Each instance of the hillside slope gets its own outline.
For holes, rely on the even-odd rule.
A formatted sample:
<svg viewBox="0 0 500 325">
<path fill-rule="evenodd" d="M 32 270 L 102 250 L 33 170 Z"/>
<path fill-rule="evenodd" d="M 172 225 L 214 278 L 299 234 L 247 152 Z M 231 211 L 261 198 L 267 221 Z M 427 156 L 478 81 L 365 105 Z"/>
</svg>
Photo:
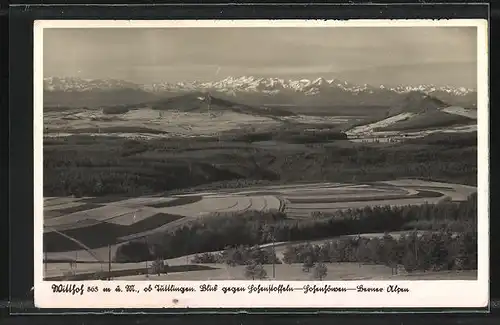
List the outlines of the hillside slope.
<svg viewBox="0 0 500 325">
<path fill-rule="evenodd" d="M 451 127 L 474 124 L 477 118 L 477 111 L 451 106 L 441 100 L 421 92 L 410 92 L 404 98 L 389 109 L 385 118 L 374 121 L 368 121 L 364 125 L 359 125 L 350 130 L 352 134 L 367 133 L 381 131 L 421 131 L 431 129 Z"/>
<path fill-rule="evenodd" d="M 281 108 L 275 108 L 271 109 L 264 107 L 258 107 L 240 104 L 223 98 L 213 96 L 209 93 L 205 92 L 194 92 L 161 100 L 149 104 L 152 109 L 157 110 L 172 110 L 184 112 L 199 113 L 217 113 L 230 111 L 242 114 L 266 116 L 268 117 L 281 116 L 293 116 L 293 113 Z"/>
</svg>

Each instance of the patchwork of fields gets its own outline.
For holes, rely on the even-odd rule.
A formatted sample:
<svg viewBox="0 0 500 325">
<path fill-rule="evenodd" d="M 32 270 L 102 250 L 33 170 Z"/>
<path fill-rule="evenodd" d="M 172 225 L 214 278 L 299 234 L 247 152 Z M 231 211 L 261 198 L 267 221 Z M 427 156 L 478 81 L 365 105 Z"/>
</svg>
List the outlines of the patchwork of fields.
<svg viewBox="0 0 500 325">
<path fill-rule="evenodd" d="M 44 215 L 44 235 L 45 259 L 50 262 L 46 265 L 47 276 L 62 275 L 63 271 L 69 269 L 69 261 L 76 261 L 78 272 L 98 272 L 103 266 L 107 268 L 109 256 L 113 257 L 119 244 L 143 237 L 146 241 L 148 235 L 171 230 L 193 220 L 206 217 L 216 213 L 276 210 L 284 211 L 289 218 L 310 218 L 313 212 L 325 212 L 369 206 L 396 205 L 412 205 L 428 203 L 436 203 L 442 200 L 462 201 L 476 191 L 475 187 L 460 185 L 406 179 L 365 184 L 349 184 L 331 183 L 252 187 L 244 189 L 218 191 L 218 193 L 195 193 L 168 197 L 156 196 L 133 198 L 104 197 L 98 198 L 85 197 L 81 198 L 45 198 Z M 177 259 L 169 260 L 169 264 L 187 264 L 188 256 Z M 126 268 L 137 268 L 137 265 L 113 263 L 113 269 Z M 277 243 L 277 252 L 280 256 L 280 247 L 286 243 Z M 139 263 L 140 267 L 144 267 L 144 263 Z"/>
<path fill-rule="evenodd" d="M 242 129 L 251 127 L 256 130 L 274 129 L 284 123 L 293 123 L 324 124 L 338 125 L 347 123 L 352 118 L 348 116 L 322 117 L 296 115 L 283 117 L 279 116 L 262 116 L 229 111 L 219 112 L 214 111 L 200 112 L 157 111 L 149 108 L 133 109 L 123 114 L 105 114 L 99 110 L 90 110 L 84 111 L 78 110 L 70 111 L 63 113 L 50 111 L 44 112 L 44 120 L 45 132 L 44 136 L 49 137 L 67 136 L 73 134 L 83 134 L 104 136 L 112 134 L 116 136 L 135 138 L 141 135 L 150 138 L 184 136 L 207 136 L 217 134 L 225 131 Z"/>
</svg>

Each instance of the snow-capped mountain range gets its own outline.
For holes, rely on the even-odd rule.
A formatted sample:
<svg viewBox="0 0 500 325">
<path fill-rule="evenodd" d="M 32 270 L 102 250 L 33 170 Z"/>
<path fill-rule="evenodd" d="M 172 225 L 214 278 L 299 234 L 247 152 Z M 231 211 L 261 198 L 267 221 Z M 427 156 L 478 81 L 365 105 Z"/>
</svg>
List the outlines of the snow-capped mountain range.
<svg viewBox="0 0 500 325">
<path fill-rule="evenodd" d="M 278 78 L 260 78 L 248 76 L 230 77 L 214 82 L 197 82 L 159 83 L 143 85 L 116 79 L 84 79 L 72 77 L 50 77 L 44 78 L 44 90 L 50 92 L 81 92 L 129 89 L 140 90 L 153 93 L 194 91 L 215 91 L 229 95 L 236 96 L 240 93 L 261 93 L 271 95 L 276 95 L 282 93 L 298 93 L 307 96 L 314 96 L 326 93 L 348 92 L 354 94 L 368 94 L 389 92 L 401 94 L 413 91 L 419 91 L 431 95 L 435 93 L 447 94 L 453 96 L 466 96 L 477 91 L 473 89 L 460 87 L 425 85 L 389 87 L 366 85 L 355 85 L 342 80 L 318 78 L 314 80 L 305 79 L 295 80 L 289 80 Z"/>
</svg>

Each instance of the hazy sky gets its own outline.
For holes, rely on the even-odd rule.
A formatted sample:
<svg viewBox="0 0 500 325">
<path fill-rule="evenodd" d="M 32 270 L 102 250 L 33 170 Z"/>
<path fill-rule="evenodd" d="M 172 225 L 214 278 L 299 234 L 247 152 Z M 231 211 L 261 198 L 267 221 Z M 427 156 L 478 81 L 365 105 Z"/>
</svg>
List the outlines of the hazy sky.
<svg viewBox="0 0 500 325">
<path fill-rule="evenodd" d="M 150 28 L 122 29 L 44 29 L 44 76 L 76 76 L 84 78 L 116 78 L 142 83 L 165 81 L 170 82 L 197 80 L 204 81 L 221 79 L 227 76 L 240 76 L 245 75 L 299 78 L 308 78 L 320 76 L 334 77 L 336 72 L 359 70 L 407 65 L 416 67 L 440 63 L 474 64 L 476 60 L 476 27 L 347 27 L 318 27 L 314 28 L 172 28 L 156 29 Z M 446 72 L 438 69 L 423 69 L 436 74 L 439 80 L 446 80 Z M 380 74 L 380 83 L 392 83 L 391 76 Z M 463 71 L 463 79 L 475 78 L 470 71 Z M 450 82 L 457 82 L 457 70 L 449 76 Z M 426 75 L 426 79 L 432 79 L 433 75 Z"/>
</svg>

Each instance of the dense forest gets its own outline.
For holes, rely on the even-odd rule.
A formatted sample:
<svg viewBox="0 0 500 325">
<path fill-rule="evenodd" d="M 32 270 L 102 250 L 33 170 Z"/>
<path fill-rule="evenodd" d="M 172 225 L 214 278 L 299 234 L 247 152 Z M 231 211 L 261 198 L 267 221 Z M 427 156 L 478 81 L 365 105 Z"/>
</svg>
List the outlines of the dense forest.
<svg viewBox="0 0 500 325">
<path fill-rule="evenodd" d="M 388 144 L 355 144 L 340 140 L 331 140 L 336 132 L 312 135 L 307 133 L 287 134 L 273 146 L 263 146 L 251 139 L 238 139 L 244 135 L 227 135 L 232 141 L 220 141 L 216 138 L 192 139 L 132 140 L 108 137 L 75 136 L 58 139 L 44 139 L 44 196 L 102 196 L 111 195 L 134 196 L 160 192 L 207 188 L 242 187 L 257 183 L 286 183 L 304 181 L 358 182 L 387 180 L 400 177 L 432 180 L 474 185 L 477 181 L 477 136 L 472 134 L 456 135 L 434 135 L 423 138 Z M 309 144 L 311 137 L 321 138 L 317 143 Z"/>
<path fill-rule="evenodd" d="M 117 251 L 116 260 L 125 261 L 140 261 L 153 256 L 164 259 L 197 253 L 225 250 L 227 247 L 252 246 L 274 242 L 304 241 L 367 233 L 380 233 L 404 230 L 419 230 L 444 231 L 448 234 L 464 234 L 477 232 L 477 194 L 472 194 L 467 201 L 457 203 L 448 201 L 444 201 L 440 203 L 398 207 L 391 206 L 369 207 L 339 211 L 332 214 L 315 214 L 316 217 L 305 219 L 291 219 L 281 212 L 266 212 L 250 211 L 237 214 L 219 214 L 193 221 L 171 232 L 154 235 L 150 237 L 148 241 L 134 242 L 122 245 Z"/>
</svg>

